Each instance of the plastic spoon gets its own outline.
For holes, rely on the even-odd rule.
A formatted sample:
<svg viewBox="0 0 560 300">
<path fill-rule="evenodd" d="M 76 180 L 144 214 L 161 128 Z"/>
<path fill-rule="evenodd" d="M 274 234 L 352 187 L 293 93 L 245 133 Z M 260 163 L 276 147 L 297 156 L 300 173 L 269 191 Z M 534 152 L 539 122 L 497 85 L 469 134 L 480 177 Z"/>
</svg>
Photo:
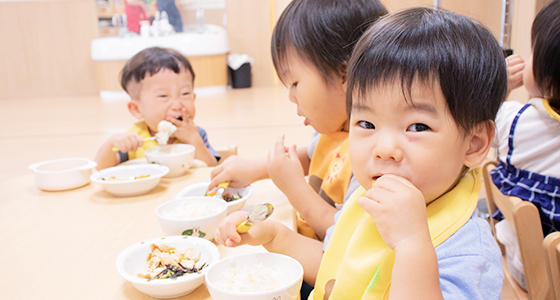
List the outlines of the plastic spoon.
<svg viewBox="0 0 560 300">
<path fill-rule="evenodd" d="M 247 214 L 246 220 L 237 226 L 237 232 L 242 233 L 247 233 L 252 226 L 254 222 L 260 222 L 265 220 L 273 213 L 274 209 L 273 205 L 269 203 L 265 203 L 258 205 L 251 209 Z"/>
<path fill-rule="evenodd" d="M 222 195 L 225 190 L 229 185 L 229 181 L 225 181 L 227 182 L 223 182 L 218 185 L 218 190 L 215 192 L 206 192 L 205 196 L 209 196 L 217 198 L 222 199 Z"/>
</svg>

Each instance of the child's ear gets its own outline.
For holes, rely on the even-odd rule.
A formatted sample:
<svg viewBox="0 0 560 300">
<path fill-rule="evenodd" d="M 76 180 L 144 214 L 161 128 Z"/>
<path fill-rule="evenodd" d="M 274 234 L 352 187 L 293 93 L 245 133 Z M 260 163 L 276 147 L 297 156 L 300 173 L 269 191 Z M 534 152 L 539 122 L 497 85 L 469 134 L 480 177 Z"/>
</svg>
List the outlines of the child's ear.
<svg viewBox="0 0 560 300">
<path fill-rule="evenodd" d="M 495 126 L 493 121 L 488 121 L 482 123 L 478 125 L 468 137 L 469 141 L 469 147 L 466 152 L 464 164 L 468 167 L 473 167 L 481 163 L 487 156 L 491 146 L 494 136 Z"/>
<path fill-rule="evenodd" d="M 139 109 L 139 107 L 137 101 L 138 100 L 132 100 L 128 102 L 127 106 L 130 112 L 133 116 L 134 117 L 140 120 L 141 118 L 142 120 L 143 116 Z"/>
<path fill-rule="evenodd" d="M 196 99 L 197 94 L 193 93 L 193 100 L 197 100 Z"/>
</svg>

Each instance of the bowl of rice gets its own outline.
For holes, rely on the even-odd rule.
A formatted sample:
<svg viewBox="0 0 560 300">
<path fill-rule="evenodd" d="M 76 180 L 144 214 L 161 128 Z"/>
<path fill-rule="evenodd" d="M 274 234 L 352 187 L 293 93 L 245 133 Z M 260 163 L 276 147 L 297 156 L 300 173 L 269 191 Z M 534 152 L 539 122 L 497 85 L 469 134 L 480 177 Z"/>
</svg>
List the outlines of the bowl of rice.
<svg viewBox="0 0 560 300">
<path fill-rule="evenodd" d="M 222 196 L 227 203 L 228 207 L 227 214 L 237 211 L 241 209 L 252 194 L 253 192 L 253 187 L 249 185 L 249 186 L 238 188 L 233 188 L 229 187 L 225 189 Z M 193 184 L 184 188 L 176 195 L 176 199 L 195 196 L 204 196 L 209 186 L 210 182 L 202 182 L 200 183 Z M 213 191 L 217 191 L 216 187 Z"/>
<path fill-rule="evenodd" d="M 227 215 L 227 202 L 221 199 L 210 197 L 189 197 L 187 198 L 177 199 L 166 202 L 158 206 L 156 210 L 157 217 L 163 231 L 167 235 L 182 235 L 199 237 L 210 240 L 214 239 L 214 234 L 220 223 Z"/>
<path fill-rule="evenodd" d="M 170 145 L 158 146 L 147 149 L 144 153 L 148 162 L 147 163 L 164 165 L 170 168 L 170 172 L 164 177 L 175 177 L 183 175 L 187 169 L 189 169 L 194 159 L 195 152 L 196 148 L 192 145 L 186 144 L 172 144 Z"/>
<path fill-rule="evenodd" d="M 141 292 L 155 298 L 175 298 L 192 292 L 204 283 L 206 273 L 213 264 L 217 263 L 220 259 L 220 254 L 217 246 L 213 243 L 207 240 L 195 237 L 175 236 L 168 236 L 166 237 L 156 238 L 136 243 L 123 250 L 118 256 L 116 260 L 116 267 L 119 274 L 133 286 Z M 164 263 L 174 264 L 174 268 L 182 266 L 191 269 L 187 272 L 174 274 L 176 276 L 160 276 L 161 278 L 152 275 L 146 276 L 146 271 L 155 259 L 155 246 L 166 255 L 160 255 L 166 259 Z M 171 259 L 175 254 L 182 255 L 186 253 L 190 256 L 193 256 L 196 261 L 192 265 L 188 265 L 182 258 L 179 261 Z M 129 294 L 127 298 L 140 298 Z M 160 270 L 156 269 L 154 273 L 161 274 Z"/>
<path fill-rule="evenodd" d="M 274 299 L 291 300 L 298 299 L 303 279 L 303 267 L 297 260 L 285 255 L 273 253 L 253 253 L 229 257 L 224 259 L 213 265 L 207 270 L 206 277 L 206 285 L 213 300 L 267 300 Z"/>
</svg>

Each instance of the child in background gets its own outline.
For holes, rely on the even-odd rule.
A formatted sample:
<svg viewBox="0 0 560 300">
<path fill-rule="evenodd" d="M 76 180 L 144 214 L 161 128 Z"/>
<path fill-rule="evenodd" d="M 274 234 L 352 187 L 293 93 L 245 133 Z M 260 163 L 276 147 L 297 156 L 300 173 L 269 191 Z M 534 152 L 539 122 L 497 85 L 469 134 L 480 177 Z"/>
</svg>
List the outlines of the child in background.
<svg viewBox="0 0 560 300">
<path fill-rule="evenodd" d="M 352 174 L 348 157 L 348 123 L 345 107 L 346 70 L 353 46 L 369 25 L 387 12 L 379 0 L 294 0 L 289 4 L 280 17 L 273 33 L 271 49 L 274 66 L 280 79 L 289 89 L 289 100 L 297 105 L 297 114 L 305 118 L 304 124 L 312 126 L 319 134 L 308 147 L 285 147 L 283 134 L 278 140 L 266 159 L 258 160 L 247 160 L 237 156 L 229 158 L 222 164 L 213 170 L 209 189 L 215 188 L 220 182 L 229 181 L 231 186 L 242 187 L 258 180 L 270 177 L 302 217 L 298 219 L 298 231 L 307 236 L 324 240 L 328 228 L 334 224 L 334 215 L 342 206 L 344 199 L 359 185 L 355 180 L 351 180 Z M 309 184 L 304 178 L 309 174 Z"/>
<path fill-rule="evenodd" d="M 216 165 L 220 155 L 210 146 L 205 130 L 194 123 L 195 109 L 194 103 L 196 96 L 193 91 L 195 74 L 188 60 L 180 53 L 174 50 L 154 47 L 143 50 L 130 59 L 122 70 L 121 79 L 121 85 L 131 98 L 128 108 L 132 115 L 141 121 L 137 122 L 125 133 L 117 134 L 109 138 L 100 148 L 95 159 L 98 164 L 97 169 L 102 169 L 114 166 L 125 161 L 144 157 L 144 151 L 149 148 L 159 146 L 155 140 L 144 142 L 145 138 L 153 137 L 157 133 L 159 121 L 167 120 L 177 127 L 177 131 L 172 135 L 168 142 L 169 144 L 178 143 L 190 144 L 196 147 L 195 158 L 203 161 L 210 166 Z M 115 146 L 119 149 L 118 153 L 111 151 Z"/>
<path fill-rule="evenodd" d="M 492 146 L 498 149 L 500 165 L 492 172 L 492 180 L 503 194 L 519 197 L 524 200 L 533 202 L 539 210 L 544 235 L 560 230 L 560 202 L 557 198 L 560 193 L 560 57 L 560 0 L 556 0 L 551 2 L 538 13 L 532 25 L 531 38 L 533 54 L 524 67 L 522 84 L 524 84 L 531 98 L 527 104 L 514 101 L 504 102 L 496 118 L 496 135 Z"/>
<path fill-rule="evenodd" d="M 324 254 L 320 242 L 298 235 L 280 223 L 269 220 L 255 224 L 248 233 L 238 234 L 235 227 L 245 219 L 242 212 L 229 215 L 220 225 L 215 240 L 227 246 L 262 244 L 268 251 L 286 254 L 298 260 L 304 266 L 304 281 L 316 284 L 311 299 L 499 299 L 504 279 L 500 251 L 485 220 L 478 217 L 476 209 L 481 181 L 481 169 L 476 167 L 486 158 L 494 133 L 493 120 L 506 94 L 507 78 L 505 62 L 499 44 L 488 30 L 464 16 L 423 8 L 414 8 L 384 17 L 366 31 L 354 49 L 348 68 L 347 107 L 350 118 L 349 152 L 353 172 L 361 186 L 345 204 Z"/>
<path fill-rule="evenodd" d="M 149 20 L 147 13 L 147 7 L 143 0 L 124 0 L 125 9 L 125 13 L 127 17 L 127 29 L 132 32 L 140 33 L 140 21 L 145 21 Z"/>
</svg>

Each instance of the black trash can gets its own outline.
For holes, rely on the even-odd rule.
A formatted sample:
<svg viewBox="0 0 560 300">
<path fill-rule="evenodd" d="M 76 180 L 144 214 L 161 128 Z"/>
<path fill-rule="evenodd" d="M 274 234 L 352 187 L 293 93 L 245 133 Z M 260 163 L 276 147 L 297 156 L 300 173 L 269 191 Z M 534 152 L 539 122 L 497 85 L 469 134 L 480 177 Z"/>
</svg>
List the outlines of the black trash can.
<svg viewBox="0 0 560 300">
<path fill-rule="evenodd" d="M 250 62 L 244 62 L 239 68 L 235 70 L 228 66 L 229 75 L 230 75 L 231 84 L 232 88 L 247 88 L 251 87 L 252 78 L 251 71 L 251 66 Z"/>
</svg>

